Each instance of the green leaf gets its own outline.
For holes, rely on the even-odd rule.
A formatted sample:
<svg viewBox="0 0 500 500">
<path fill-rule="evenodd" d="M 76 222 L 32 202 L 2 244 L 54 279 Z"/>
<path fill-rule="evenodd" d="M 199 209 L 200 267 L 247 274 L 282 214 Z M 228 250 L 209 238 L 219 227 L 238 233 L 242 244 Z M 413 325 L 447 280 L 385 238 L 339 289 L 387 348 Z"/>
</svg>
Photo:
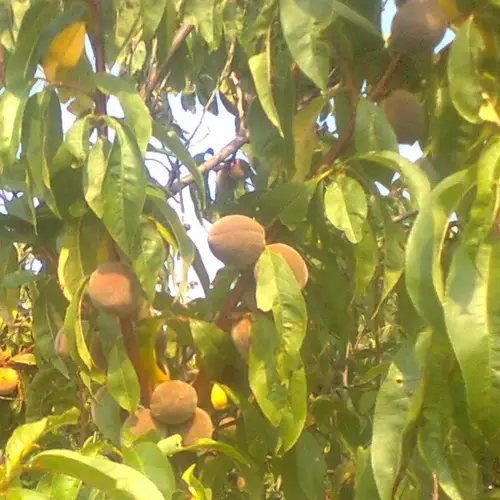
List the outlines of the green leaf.
<svg viewBox="0 0 500 500">
<path fill-rule="evenodd" d="M 386 152 L 377 152 L 359 155 L 354 158 L 366 161 L 373 162 L 390 169 L 396 173 L 399 173 L 407 183 L 410 194 L 410 198 L 417 208 L 427 204 L 427 197 L 430 192 L 430 183 L 425 173 L 416 167 L 414 163 L 393 152 L 388 151 Z"/>
<path fill-rule="evenodd" d="M 388 373 L 378 393 L 375 408 L 373 426 L 373 434 L 371 452 L 374 477 L 381 500 L 390 500 L 399 471 L 405 461 L 405 447 L 407 443 L 409 433 L 414 429 L 421 409 L 423 392 L 422 375 L 422 366 L 430 343 L 431 335 L 429 331 L 424 331 L 419 336 L 414 345 L 408 344 L 400 348 L 391 365 Z M 411 452 L 406 449 L 406 453 Z"/>
<path fill-rule="evenodd" d="M 145 155 L 148 143 L 152 135 L 152 122 L 150 114 L 144 102 L 134 88 L 127 81 L 110 74 L 97 73 L 94 77 L 97 86 L 102 93 L 109 95 L 113 95 L 117 97 L 124 112 L 124 123 L 137 143 L 139 149 L 143 158 Z M 132 140 L 132 136 L 128 139 Z"/>
<path fill-rule="evenodd" d="M 107 439 L 118 447 L 120 443 L 120 430 L 122 422 L 122 410 L 116 401 L 106 388 L 99 395 L 103 396 L 98 400 L 94 399 L 93 403 L 94 407 L 94 411 L 93 420 L 99 430 L 103 435 Z"/>
<path fill-rule="evenodd" d="M 341 176 L 328 186 L 325 195 L 325 210 L 327 218 L 335 227 L 344 232 L 347 238 L 353 243 L 359 243 L 363 237 L 363 229 L 368 211 L 368 206 L 365 193 L 359 182 L 354 179 L 349 177 Z"/>
<path fill-rule="evenodd" d="M 477 186 L 476 195 L 470 211 L 470 216 L 464 234 L 464 241 L 473 259 L 478 247 L 486 238 L 495 223 L 500 205 L 500 198 L 497 184 L 497 180 L 500 176 L 500 138 L 494 137 L 487 142 L 482 151 L 477 164 Z"/>
<path fill-rule="evenodd" d="M 307 324 L 307 308 L 301 290 L 293 272 L 283 256 L 266 249 L 259 258 L 256 264 L 256 280 L 257 284 L 256 295 L 258 308 L 265 312 L 272 310 L 276 328 L 281 342 L 286 352 L 292 356 L 298 355 L 306 334 Z"/>
<path fill-rule="evenodd" d="M 157 445 L 151 442 L 139 442 L 130 447 L 123 450 L 125 460 L 125 464 L 140 472 L 149 479 L 156 485 L 163 495 L 165 500 L 170 500 L 176 487 L 174 474 L 171 466 L 169 462 Z"/>
<path fill-rule="evenodd" d="M 89 140 L 90 128 L 93 118 L 90 114 L 84 117 L 76 120 L 66 134 L 65 141 L 65 145 L 68 150 L 78 161 L 83 163 L 87 158 L 89 150 Z"/>
<path fill-rule="evenodd" d="M 186 0 L 184 7 L 184 21 L 195 25 L 199 30 L 201 35 L 208 44 L 210 51 L 217 49 L 219 42 L 215 34 L 215 16 L 216 0 Z"/>
<path fill-rule="evenodd" d="M 235 349 L 228 335 L 214 324 L 209 322 L 196 319 L 190 319 L 189 323 L 191 330 L 192 339 L 196 348 L 200 353 L 203 360 L 203 365 L 211 379 L 216 379 L 221 370 L 222 370 L 229 360 L 233 359 L 236 355 Z"/>
<path fill-rule="evenodd" d="M 500 247 L 497 243 L 480 245 L 476 258 L 473 262 L 462 244 L 455 252 L 446 284 L 446 292 L 444 300 L 444 308 L 448 335 L 462 372 L 466 390 L 470 417 L 479 424 L 485 434 L 491 437 L 498 436 L 498 419 L 500 415 L 497 402 L 500 395 L 500 390 L 498 382 L 500 375 L 500 344 L 498 340 L 500 336 L 500 311 L 495 291 L 500 274 Z"/>
<path fill-rule="evenodd" d="M 46 275 L 43 273 L 36 273 L 32 271 L 24 270 L 16 270 L 16 271 L 6 274 L 1 281 L 0 285 L 7 288 L 17 288 L 17 287 L 42 280 L 46 278 Z"/>
<path fill-rule="evenodd" d="M 15 91 L 5 90 L 0 97 L 0 175 L 5 168 L 10 166 L 15 162 L 20 143 L 23 117 L 28 97 L 29 88 L 26 87 Z"/>
<path fill-rule="evenodd" d="M 73 451 L 65 450 L 42 451 L 30 461 L 30 467 L 34 470 L 41 470 L 56 473 L 60 473 L 77 478 L 90 485 L 99 489 L 108 494 L 117 498 L 121 495 L 136 500 L 161 500 L 165 499 L 155 484 L 143 475 L 132 468 L 125 465 L 119 464 L 99 456 L 95 457 L 87 457 Z"/>
<path fill-rule="evenodd" d="M 364 293 L 368 285 L 371 281 L 375 273 L 378 262 L 378 250 L 376 238 L 370 225 L 366 220 L 363 229 L 363 236 L 360 242 L 355 247 L 356 268 L 355 271 L 355 284 L 354 297 L 357 298 L 361 297 Z"/>
<path fill-rule="evenodd" d="M 466 170 L 460 171 L 442 181 L 433 191 L 427 201 L 421 204 L 419 213 L 412 228 L 406 248 L 406 260 L 405 273 L 408 292 L 412 301 L 420 315 L 438 332 L 445 333 L 444 317 L 442 305 L 444 293 L 444 286 L 443 271 L 441 267 L 441 257 L 450 217 L 467 193 L 474 187 L 476 172 L 474 167 Z"/>
<path fill-rule="evenodd" d="M 199 200 L 201 205 L 200 209 L 204 209 L 206 202 L 206 192 L 204 178 L 198 169 L 198 166 L 185 146 L 173 129 L 167 128 L 155 120 L 153 123 L 153 134 L 183 165 L 193 177 L 195 186 L 196 186 Z"/>
<path fill-rule="evenodd" d="M 8 481 L 20 473 L 19 467 L 21 462 L 26 455 L 32 451 L 34 446 L 40 438 L 52 432 L 62 426 L 71 425 L 76 425 L 78 421 L 79 412 L 75 407 L 61 415 L 47 417 L 35 422 L 21 425 L 14 430 L 5 447 L 5 480 Z"/>
<path fill-rule="evenodd" d="M 36 350 L 44 359 L 48 361 L 67 378 L 69 378 L 68 370 L 65 364 L 55 352 L 54 347 L 55 338 L 64 321 L 64 315 L 68 304 L 55 280 L 51 280 L 44 286 L 39 287 L 39 293 L 34 303 L 32 312 L 33 316 L 33 333 L 35 341 Z"/>
<path fill-rule="evenodd" d="M 104 181 L 106 176 L 110 153 L 112 149 L 108 143 L 104 143 L 102 139 L 98 138 L 94 146 L 91 148 L 84 166 L 84 197 L 89 206 L 96 215 L 102 219 L 104 211 L 104 202 L 102 192 Z"/>
<path fill-rule="evenodd" d="M 293 117 L 293 132 L 295 147 L 295 173 L 292 180 L 300 182 L 304 180 L 310 172 L 313 156 L 316 150 L 320 150 L 317 134 L 317 124 L 318 116 L 326 102 L 325 98 L 322 96 L 313 100 L 297 113 Z"/>
<path fill-rule="evenodd" d="M 482 121 L 479 115 L 480 109 L 483 102 L 483 87 L 479 68 L 480 62 L 484 48 L 484 42 L 480 31 L 473 18 L 469 18 L 464 23 L 459 30 L 451 47 L 450 54 L 448 60 L 448 77 L 451 99 L 458 113 L 466 120 L 471 123 L 479 123 Z"/>
<path fill-rule="evenodd" d="M 304 2 L 299 3 L 295 0 L 279 0 L 282 31 L 287 44 L 294 59 L 300 68 L 321 90 L 325 90 L 327 86 L 327 78 L 330 66 L 329 61 L 330 56 L 328 46 L 321 37 L 321 33 L 330 23 L 332 19 L 331 1 L 320 0 L 306 6 Z"/>
<path fill-rule="evenodd" d="M 294 182 L 280 184 L 275 188 L 268 192 L 263 194 L 258 201 L 260 209 L 265 210 L 266 215 L 273 218 L 278 217 L 285 226 L 293 231 L 303 222 L 306 217 L 310 202 L 315 192 L 318 181 L 315 179 L 304 183 Z"/>
<path fill-rule="evenodd" d="M 80 283 L 66 311 L 64 322 L 65 333 L 69 344 L 71 356 L 84 370 L 91 370 L 93 366 L 92 357 L 86 342 L 85 335 L 82 325 L 82 319 L 81 308 L 83 299 L 84 291 L 87 285 L 87 279 L 83 279 Z"/>
<path fill-rule="evenodd" d="M 277 359 L 280 349 L 280 340 L 278 332 L 273 323 L 263 316 L 257 314 L 252 325 L 252 340 L 249 353 L 248 368 L 249 384 L 260 408 L 271 424 L 276 428 L 280 425 L 283 415 L 283 411 L 287 404 L 287 390 L 281 383 L 281 377 L 277 370 Z"/>
<path fill-rule="evenodd" d="M 33 184 L 34 193 L 37 197 L 42 199 L 56 216 L 61 217 L 56 202 L 51 183 L 50 161 L 51 159 L 47 135 L 49 131 L 48 126 L 50 122 L 50 110 L 60 106 L 59 99 L 55 90 L 51 89 L 42 92 L 31 97 L 27 103 L 23 126 L 23 147 L 26 148 L 26 154 L 29 170 Z"/>
<path fill-rule="evenodd" d="M 302 491 L 307 499 L 314 500 L 320 498 L 324 495 L 325 487 L 325 479 L 327 475 L 327 468 L 323 448 L 318 441 L 312 432 L 305 430 L 301 435 L 292 450 L 296 464 L 296 472 L 298 476 L 298 482 Z"/>
<path fill-rule="evenodd" d="M 182 479 L 188 486 L 188 490 L 192 493 L 194 498 L 198 500 L 212 500 L 212 490 L 204 487 L 202 483 L 195 477 L 194 472 L 197 464 L 193 464 L 187 468 L 182 475 Z"/>
<path fill-rule="evenodd" d="M 133 269 L 147 295 L 148 301 L 153 302 L 156 291 L 157 278 L 163 267 L 166 257 L 165 244 L 162 237 L 151 222 L 143 220 L 135 235 L 131 251 Z"/>
<path fill-rule="evenodd" d="M 357 105 L 355 127 L 355 136 L 356 151 L 360 154 L 384 150 L 393 151 L 397 153 L 399 148 L 395 134 L 384 112 L 380 107 L 366 99 L 360 99 Z"/>
<path fill-rule="evenodd" d="M 66 225 L 60 237 L 60 250 L 58 262 L 58 278 L 64 294 L 66 298 L 70 301 L 77 290 L 82 280 L 89 276 L 97 266 L 97 260 L 98 250 L 101 239 L 101 227 L 93 215 L 87 214 L 71 224 Z"/>
<path fill-rule="evenodd" d="M 14 51 L 8 61 L 5 78 L 7 87 L 10 90 L 23 81 L 33 77 L 39 55 L 37 50 L 39 41 L 46 27 L 60 11 L 50 2 L 42 1 L 31 5 L 31 6 L 23 17 Z"/>
<path fill-rule="evenodd" d="M 10 488 L 9 489 L 5 500 L 49 500 L 50 497 L 38 492 L 18 487 Z"/>
<path fill-rule="evenodd" d="M 269 120 L 278 130 L 283 138 L 284 136 L 279 116 L 275 103 L 272 90 L 271 79 L 272 73 L 271 56 L 271 44 L 267 43 L 265 51 L 253 55 L 248 59 L 248 63 L 255 85 L 256 91 L 262 107 Z"/>
<path fill-rule="evenodd" d="M 136 372 L 129 358 L 122 339 L 118 337 L 109 354 L 108 363 L 107 386 L 110 393 L 120 406 L 130 413 L 134 413 L 138 408 L 140 400 L 140 387 Z"/>
<path fill-rule="evenodd" d="M 337 0 L 330 0 L 335 14 L 342 17 L 353 24 L 354 24 L 365 30 L 368 33 L 372 35 L 378 39 L 382 38 L 380 31 L 369 21 L 363 16 L 351 8 L 347 5 Z"/>
<path fill-rule="evenodd" d="M 145 41 L 149 40 L 154 36 L 155 32 L 158 27 L 160 23 L 166 7 L 167 0 L 144 0 L 142 8 L 142 14 L 144 37 Z"/>
<path fill-rule="evenodd" d="M 116 138 L 111 151 L 102 188 L 103 206 L 102 219 L 110 234 L 124 252 L 129 256 L 134 236 L 139 225 L 146 194 L 146 173 L 141 153 L 129 130 L 115 119 L 107 118 L 108 123 L 115 129 Z"/>
<path fill-rule="evenodd" d="M 356 458 L 355 487 L 355 493 L 354 500 L 364 500 L 369 498 L 375 500 L 380 500 L 377 488 L 373 474 L 373 470 L 371 464 L 371 447 L 366 449 L 359 447 L 357 451 Z"/>
</svg>

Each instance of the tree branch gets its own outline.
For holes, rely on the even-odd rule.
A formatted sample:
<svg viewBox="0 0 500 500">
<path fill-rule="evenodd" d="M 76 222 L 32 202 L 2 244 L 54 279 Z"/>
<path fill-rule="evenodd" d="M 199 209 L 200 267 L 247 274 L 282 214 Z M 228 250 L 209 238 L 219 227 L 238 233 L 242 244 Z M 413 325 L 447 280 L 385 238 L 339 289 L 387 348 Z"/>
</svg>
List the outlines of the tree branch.
<svg viewBox="0 0 500 500">
<path fill-rule="evenodd" d="M 171 58 L 183 42 L 193 30 L 195 26 L 192 24 L 182 24 L 175 34 L 170 48 L 166 58 L 157 69 L 146 88 L 142 90 L 140 94 L 144 101 L 149 101 L 155 89 L 158 85 L 165 77 L 167 68 Z"/>
<path fill-rule="evenodd" d="M 199 171 L 202 175 L 214 169 L 225 159 L 236 152 L 245 144 L 249 141 L 248 134 L 245 132 L 240 132 L 237 136 L 217 153 L 199 166 Z M 180 192 L 183 189 L 194 182 L 193 176 L 189 175 L 175 183 L 169 190 L 168 198 L 169 198 Z"/>
</svg>

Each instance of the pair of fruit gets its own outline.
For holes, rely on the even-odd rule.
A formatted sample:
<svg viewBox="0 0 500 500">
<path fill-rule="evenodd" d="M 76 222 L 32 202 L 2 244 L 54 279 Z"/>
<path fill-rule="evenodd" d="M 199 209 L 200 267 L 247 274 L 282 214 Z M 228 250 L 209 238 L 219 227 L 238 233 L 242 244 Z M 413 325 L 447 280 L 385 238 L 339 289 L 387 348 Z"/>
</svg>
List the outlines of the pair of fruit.
<svg viewBox="0 0 500 500">
<path fill-rule="evenodd" d="M 191 385 L 179 380 L 171 380 L 162 383 L 155 388 L 151 398 L 150 408 L 143 408 L 127 418 L 124 425 L 128 428 L 133 437 L 136 438 L 150 431 L 154 430 L 164 437 L 168 435 L 181 434 L 183 446 L 191 446 L 197 444 L 201 438 L 211 438 L 214 430 L 212 421 L 208 413 L 198 407 L 198 397 L 196 391 Z"/>
<path fill-rule="evenodd" d="M 262 225 L 247 216 L 239 215 L 228 215 L 215 222 L 209 231 L 208 240 L 209 247 L 214 255 L 225 264 L 233 265 L 240 268 L 244 268 L 255 263 L 266 248 L 265 230 Z M 305 287 L 309 277 L 308 269 L 303 259 L 297 251 L 288 245 L 280 243 L 267 245 L 268 250 L 280 254 L 287 261 L 301 289 Z"/>
</svg>

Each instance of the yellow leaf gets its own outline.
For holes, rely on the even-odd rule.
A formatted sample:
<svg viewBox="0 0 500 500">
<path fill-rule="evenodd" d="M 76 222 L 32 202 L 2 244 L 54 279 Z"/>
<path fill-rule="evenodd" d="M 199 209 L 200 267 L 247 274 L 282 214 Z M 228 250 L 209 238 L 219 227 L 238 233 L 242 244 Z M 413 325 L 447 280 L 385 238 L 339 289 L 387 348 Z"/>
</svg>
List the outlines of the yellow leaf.
<svg viewBox="0 0 500 500">
<path fill-rule="evenodd" d="M 482 120 L 500 125 L 500 117 L 494 105 L 491 100 L 487 93 L 483 93 L 483 97 L 484 101 L 479 111 L 479 116 Z"/>
<path fill-rule="evenodd" d="M 42 64 L 46 80 L 51 83 L 54 83 L 56 80 L 56 76 L 58 68 L 58 63 L 54 60 L 49 58 L 45 58 L 47 59 L 44 59 L 43 64 Z"/>
<path fill-rule="evenodd" d="M 76 23 L 71 24 L 58 33 L 52 41 L 48 49 L 43 65 L 45 70 L 46 65 L 54 65 L 69 68 L 76 66 L 82 55 L 84 49 L 85 35 L 86 31 L 84 22 L 81 21 Z"/>
<path fill-rule="evenodd" d="M 454 24 L 460 25 L 464 21 L 461 19 L 463 15 L 458 9 L 456 5 L 456 0 L 438 0 L 438 4 L 441 9 L 445 14 L 449 21 Z"/>
</svg>

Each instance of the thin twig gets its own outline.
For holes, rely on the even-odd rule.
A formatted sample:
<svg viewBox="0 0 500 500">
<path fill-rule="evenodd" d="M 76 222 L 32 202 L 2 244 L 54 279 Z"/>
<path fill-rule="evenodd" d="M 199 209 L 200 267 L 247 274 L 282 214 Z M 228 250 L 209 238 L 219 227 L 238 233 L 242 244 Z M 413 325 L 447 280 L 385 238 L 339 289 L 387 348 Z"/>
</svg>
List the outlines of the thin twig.
<svg viewBox="0 0 500 500">
<path fill-rule="evenodd" d="M 399 223 L 415 216 L 420 212 L 416 209 L 413 210 L 409 211 L 401 214 L 392 218 L 392 222 Z"/>
<path fill-rule="evenodd" d="M 380 97 L 385 91 L 385 89 L 397 66 L 401 60 L 402 56 L 400 53 L 392 57 L 386 69 L 377 84 L 368 95 L 368 99 L 373 102 L 377 101 Z"/>
<path fill-rule="evenodd" d="M 246 132 L 240 132 L 237 136 L 212 157 L 200 165 L 198 169 L 202 175 L 214 169 L 224 160 L 229 156 L 233 154 L 245 144 L 247 143 L 249 139 Z M 193 176 L 189 175 L 175 183 L 169 190 L 169 197 L 172 197 L 194 182 Z"/>
<path fill-rule="evenodd" d="M 435 473 L 432 474 L 433 480 L 433 489 L 432 500 L 439 500 L 439 479 L 437 474 Z"/>
<path fill-rule="evenodd" d="M 183 42 L 193 30 L 195 26 L 192 24 L 182 24 L 175 34 L 170 48 L 166 58 L 154 74 L 149 83 L 145 91 L 141 91 L 141 97 L 143 97 L 144 101 L 149 101 L 154 91 L 158 85 L 165 77 L 169 62 L 171 58 Z"/>
</svg>

